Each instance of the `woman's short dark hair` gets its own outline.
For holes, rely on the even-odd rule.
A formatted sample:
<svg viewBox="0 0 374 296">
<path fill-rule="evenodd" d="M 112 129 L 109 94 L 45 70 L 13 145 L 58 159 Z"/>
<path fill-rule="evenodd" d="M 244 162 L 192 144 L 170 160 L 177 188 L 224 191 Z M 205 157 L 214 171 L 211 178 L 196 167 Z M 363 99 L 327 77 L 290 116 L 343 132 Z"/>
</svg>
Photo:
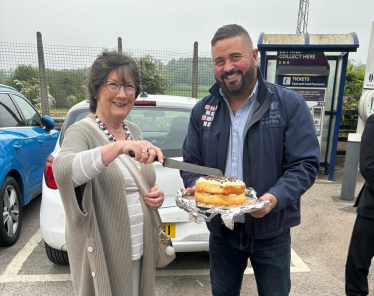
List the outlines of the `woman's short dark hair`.
<svg viewBox="0 0 374 296">
<path fill-rule="evenodd" d="M 91 112 L 96 112 L 97 104 L 97 91 L 102 82 L 106 80 L 110 73 L 114 70 L 116 70 L 121 83 L 126 83 L 125 79 L 130 77 L 137 87 L 135 98 L 135 100 L 138 96 L 140 91 L 140 80 L 139 71 L 137 66 L 134 60 L 130 56 L 115 51 L 111 52 L 103 52 L 94 62 L 91 67 L 88 79 L 88 97 L 87 102 L 89 102 L 89 107 Z"/>
<path fill-rule="evenodd" d="M 249 45 L 252 49 L 253 47 L 252 41 L 248 33 L 242 26 L 235 24 L 230 24 L 222 27 L 217 30 L 211 41 L 211 46 L 214 46 L 218 41 L 227 39 L 239 36 L 243 36 L 246 37 L 247 41 L 249 41 Z"/>
</svg>

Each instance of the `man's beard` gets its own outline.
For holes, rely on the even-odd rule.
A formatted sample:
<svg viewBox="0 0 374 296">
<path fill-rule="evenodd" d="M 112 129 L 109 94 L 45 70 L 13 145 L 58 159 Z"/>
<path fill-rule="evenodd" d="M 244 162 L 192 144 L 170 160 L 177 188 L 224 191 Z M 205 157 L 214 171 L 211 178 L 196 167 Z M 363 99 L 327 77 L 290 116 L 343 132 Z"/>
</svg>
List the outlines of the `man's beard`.
<svg viewBox="0 0 374 296">
<path fill-rule="evenodd" d="M 218 85 L 219 85 L 225 94 L 229 96 L 239 96 L 243 94 L 248 88 L 248 87 L 252 85 L 255 79 L 255 73 L 256 69 L 253 63 L 252 62 L 248 70 L 248 71 L 243 74 L 243 72 L 234 70 L 229 72 L 225 72 L 221 77 L 222 81 L 220 81 L 215 77 Z M 242 76 L 242 78 L 238 85 L 236 83 L 232 85 L 229 83 L 226 85 L 224 76 L 227 76 L 235 74 L 237 73 Z"/>
</svg>

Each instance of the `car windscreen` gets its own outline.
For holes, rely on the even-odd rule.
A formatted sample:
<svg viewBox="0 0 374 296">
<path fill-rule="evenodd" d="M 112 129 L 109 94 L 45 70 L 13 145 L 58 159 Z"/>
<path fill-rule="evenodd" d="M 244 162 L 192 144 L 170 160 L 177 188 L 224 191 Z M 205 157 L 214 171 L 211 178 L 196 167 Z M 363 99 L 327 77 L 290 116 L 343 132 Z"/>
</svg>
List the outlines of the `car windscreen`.
<svg viewBox="0 0 374 296">
<path fill-rule="evenodd" d="M 190 115 L 191 110 L 187 109 L 164 108 L 154 107 L 134 107 L 129 114 L 126 119 L 136 124 L 140 129 L 144 139 L 150 142 L 161 149 L 165 157 L 182 157 L 182 145 L 187 133 Z M 89 114 L 88 110 L 81 109 L 70 112 L 61 131 L 60 144 L 61 145 L 65 131 L 71 124 L 84 118 Z"/>
</svg>

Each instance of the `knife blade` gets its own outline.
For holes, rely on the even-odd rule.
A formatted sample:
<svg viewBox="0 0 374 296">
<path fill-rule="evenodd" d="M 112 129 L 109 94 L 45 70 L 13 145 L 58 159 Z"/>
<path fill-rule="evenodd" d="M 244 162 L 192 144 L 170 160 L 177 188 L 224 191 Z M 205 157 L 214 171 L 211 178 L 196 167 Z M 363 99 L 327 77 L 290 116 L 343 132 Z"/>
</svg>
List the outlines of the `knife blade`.
<svg viewBox="0 0 374 296">
<path fill-rule="evenodd" d="M 164 158 L 164 161 L 162 165 L 164 167 L 180 170 L 207 175 L 219 176 L 222 177 L 223 175 L 221 171 L 219 169 L 201 166 L 184 162 L 173 159 L 168 158 Z M 129 156 L 131 157 L 135 157 L 135 153 L 133 151 L 129 151 Z M 157 155 L 154 160 L 154 161 L 158 161 Z"/>
<path fill-rule="evenodd" d="M 190 172 L 195 173 L 203 174 L 204 175 L 223 176 L 222 172 L 219 169 L 201 166 L 184 162 L 173 159 L 168 158 L 164 158 L 163 168 L 164 167 L 166 167 Z"/>
</svg>

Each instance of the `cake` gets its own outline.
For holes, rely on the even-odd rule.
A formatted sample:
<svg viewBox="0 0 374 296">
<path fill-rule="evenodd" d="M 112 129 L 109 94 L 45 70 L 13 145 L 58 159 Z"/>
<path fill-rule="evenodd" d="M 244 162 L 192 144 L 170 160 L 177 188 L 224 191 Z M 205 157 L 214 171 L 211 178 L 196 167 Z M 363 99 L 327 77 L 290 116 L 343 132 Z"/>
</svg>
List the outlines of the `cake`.
<svg viewBox="0 0 374 296">
<path fill-rule="evenodd" d="M 240 180 L 230 177 L 205 176 L 196 180 L 195 186 L 196 190 L 195 195 L 195 199 L 199 202 L 208 204 L 219 205 L 238 205 L 244 203 L 247 199 L 245 196 L 245 190 L 246 186 L 245 183 Z"/>
</svg>

